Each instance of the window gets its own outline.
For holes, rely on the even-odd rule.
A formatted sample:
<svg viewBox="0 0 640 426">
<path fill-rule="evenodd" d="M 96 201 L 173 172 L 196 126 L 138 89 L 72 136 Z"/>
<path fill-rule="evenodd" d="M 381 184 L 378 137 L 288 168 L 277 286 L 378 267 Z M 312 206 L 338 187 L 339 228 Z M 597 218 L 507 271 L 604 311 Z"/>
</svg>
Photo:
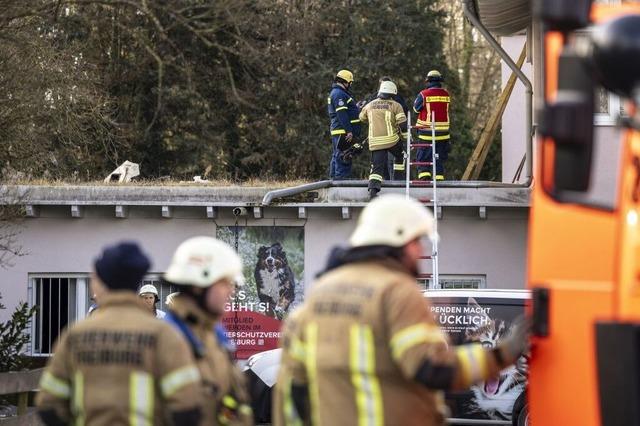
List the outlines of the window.
<svg viewBox="0 0 640 426">
<path fill-rule="evenodd" d="M 439 275 L 439 287 L 434 287 L 432 283 L 432 279 L 422 279 L 418 280 L 421 290 L 434 289 L 482 289 L 486 288 L 486 275 Z"/>
<path fill-rule="evenodd" d="M 90 280 L 88 275 L 82 274 L 73 274 L 67 275 L 49 274 L 45 275 L 36 274 L 29 276 L 29 295 L 30 305 L 38 307 L 36 313 L 29 326 L 31 334 L 30 355 L 35 356 L 48 356 L 52 354 L 53 347 L 62 330 L 74 322 L 85 318 L 92 302 L 89 284 Z M 175 286 L 161 283 L 159 277 L 151 275 L 144 278 L 140 285 L 153 284 L 158 291 L 160 301 L 157 305 L 159 309 L 166 311 L 165 299 L 168 294 L 180 290 Z"/>
<path fill-rule="evenodd" d="M 53 346 L 62 330 L 70 324 L 86 316 L 88 295 L 88 277 L 83 275 L 73 276 L 47 275 L 49 276 L 31 276 L 29 282 L 29 297 L 32 306 L 37 306 L 37 311 L 31 322 L 31 340 L 30 351 L 32 356 L 49 355 L 53 352 Z"/>
<path fill-rule="evenodd" d="M 623 104 L 618 96 L 608 91 L 602 87 L 597 87 L 595 94 L 595 104 L 594 125 L 615 125 L 618 119 L 624 112 Z"/>
<path fill-rule="evenodd" d="M 624 104 L 618 96 L 601 86 L 596 86 L 594 94 L 594 125 L 599 126 L 612 126 L 616 125 L 618 120 L 621 115 L 625 115 Z M 576 31 L 573 37 L 573 43 L 578 50 L 588 49 L 589 43 L 588 38 L 593 29 L 591 27 L 585 29 Z M 610 3 L 606 0 L 601 3 Z"/>
</svg>

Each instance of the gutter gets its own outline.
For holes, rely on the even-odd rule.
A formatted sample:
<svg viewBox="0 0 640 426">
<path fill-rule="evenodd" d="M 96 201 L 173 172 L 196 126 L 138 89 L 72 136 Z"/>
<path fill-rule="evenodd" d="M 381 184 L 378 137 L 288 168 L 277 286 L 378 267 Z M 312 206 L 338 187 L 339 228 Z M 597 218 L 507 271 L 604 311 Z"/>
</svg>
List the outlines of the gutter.
<svg viewBox="0 0 640 426">
<path fill-rule="evenodd" d="M 531 82 L 502 47 L 495 39 L 481 22 L 475 12 L 475 5 L 474 0 L 463 0 L 463 10 L 466 17 L 471 23 L 482 35 L 490 45 L 499 55 L 516 75 L 526 88 L 526 124 L 525 129 L 526 133 L 525 138 L 526 145 L 525 162 L 525 181 L 524 186 L 529 186 L 532 181 L 532 164 L 533 122 L 533 88 Z"/>
</svg>

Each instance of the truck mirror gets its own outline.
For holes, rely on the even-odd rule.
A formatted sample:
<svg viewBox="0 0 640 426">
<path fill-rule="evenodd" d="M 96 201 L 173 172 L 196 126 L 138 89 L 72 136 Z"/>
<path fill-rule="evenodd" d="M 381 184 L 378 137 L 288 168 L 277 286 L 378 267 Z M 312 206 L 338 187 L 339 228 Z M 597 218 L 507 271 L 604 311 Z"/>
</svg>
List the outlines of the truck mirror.
<svg viewBox="0 0 640 426">
<path fill-rule="evenodd" d="M 640 90 L 640 15 L 636 14 L 617 18 L 595 28 L 592 36 L 593 52 L 593 65 L 596 76 L 604 87 L 624 97 L 633 99 L 635 97 L 635 102 L 639 104 Z"/>
<path fill-rule="evenodd" d="M 554 31 L 567 32 L 587 26 L 589 22 L 589 18 L 592 0 L 574 0 L 570 2 L 554 0 L 536 0 L 533 5 L 534 19 L 544 22 L 546 31 Z"/>
<path fill-rule="evenodd" d="M 555 197 L 562 200 L 564 191 L 578 191 L 585 192 L 589 189 L 593 143 L 594 90 L 595 81 L 587 59 L 569 47 L 565 47 L 559 59 L 558 91 L 556 100 L 545 105 L 540 118 L 540 134 L 552 138 L 555 143 L 554 170 L 554 180 L 551 189 Z"/>
</svg>

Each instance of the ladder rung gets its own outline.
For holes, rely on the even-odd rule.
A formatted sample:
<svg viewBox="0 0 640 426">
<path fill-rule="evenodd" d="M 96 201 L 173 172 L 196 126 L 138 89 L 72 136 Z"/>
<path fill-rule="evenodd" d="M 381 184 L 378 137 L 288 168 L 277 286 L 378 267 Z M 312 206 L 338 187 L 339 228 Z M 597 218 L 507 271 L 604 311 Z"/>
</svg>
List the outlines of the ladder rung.
<svg viewBox="0 0 640 426">
<path fill-rule="evenodd" d="M 419 279 L 431 278 L 434 275 L 429 273 L 430 274 L 418 274 L 417 277 Z"/>
<path fill-rule="evenodd" d="M 418 198 L 418 201 L 424 203 L 431 203 L 432 201 L 432 199 L 426 198 Z"/>
<path fill-rule="evenodd" d="M 412 148 L 422 148 L 431 147 L 432 145 L 432 143 L 419 143 L 413 144 L 413 143 L 409 146 Z"/>
<path fill-rule="evenodd" d="M 425 166 L 429 166 L 433 165 L 433 162 L 425 162 L 417 161 L 413 161 L 409 163 L 411 164 L 409 165 Z"/>
<path fill-rule="evenodd" d="M 431 181 L 417 180 L 412 180 L 410 181 L 411 185 L 420 186 L 432 186 L 433 184 L 433 182 Z"/>
<path fill-rule="evenodd" d="M 429 255 L 425 256 L 420 256 L 419 259 L 433 259 L 433 256 Z"/>
</svg>

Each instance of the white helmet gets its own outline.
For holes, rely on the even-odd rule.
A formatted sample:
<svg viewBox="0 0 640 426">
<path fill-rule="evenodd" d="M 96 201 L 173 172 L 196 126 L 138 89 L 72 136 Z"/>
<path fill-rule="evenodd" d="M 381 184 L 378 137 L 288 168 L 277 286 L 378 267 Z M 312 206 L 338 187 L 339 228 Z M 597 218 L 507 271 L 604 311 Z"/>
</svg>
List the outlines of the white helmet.
<svg viewBox="0 0 640 426">
<path fill-rule="evenodd" d="M 240 257 L 229 245 L 212 237 L 201 236 L 191 238 L 180 244 L 174 254 L 170 265 L 164 277 L 167 281 L 179 285 L 189 285 L 199 287 L 209 287 L 221 279 L 225 278 L 236 280 L 242 275 L 242 265 Z"/>
<path fill-rule="evenodd" d="M 159 302 L 159 297 L 158 292 L 155 286 L 151 284 L 148 284 L 144 285 L 139 289 L 138 294 L 140 296 L 144 294 L 153 294 L 155 297 L 155 302 Z"/>
<path fill-rule="evenodd" d="M 147 285 L 143 285 L 139 290 L 138 294 L 141 295 L 146 293 L 150 293 L 156 295 L 154 296 L 158 297 L 158 292 L 155 286 L 151 284 L 145 284 Z"/>
<path fill-rule="evenodd" d="M 396 95 L 397 93 L 397 87 L 395 83 L 391 81 L 382 81 L 380 85 L 378 93 L 381 94 L 391 94 Z"/>
<path fill-rule="evenodd" d="M 356 228 L 350 238 L 350 243 L 352 247 L 376 245 L 385 245 L 395 247 L 400 247 L 419 237 L 428 236 L 432 239 L 436 238 L 433 228 L 433 217 L 431 212 L 416 200 L 399 194 L 385 194 L 374 199 L 364 208 L 359 218 Z"/>
</svg>

